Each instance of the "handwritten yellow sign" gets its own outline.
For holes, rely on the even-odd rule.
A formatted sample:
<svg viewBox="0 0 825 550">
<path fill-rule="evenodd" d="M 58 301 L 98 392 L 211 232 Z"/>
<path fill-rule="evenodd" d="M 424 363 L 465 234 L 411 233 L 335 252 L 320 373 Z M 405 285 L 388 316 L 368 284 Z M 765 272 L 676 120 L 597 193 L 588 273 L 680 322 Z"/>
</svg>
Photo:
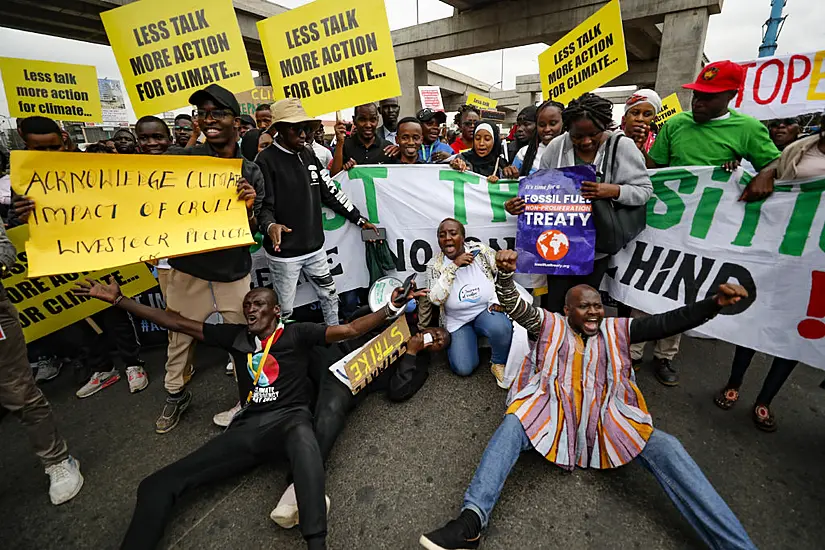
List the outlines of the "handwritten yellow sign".
<svg viewBox="0 0 825 550">
<path fill-rule="evenodd" d="M 384 0 L 317 0 L 308 4 L 258 22 L 258 27 L 276 100 L 291 97 L 301 98 L 304 109 L 312 117 L 366 103 L 400 95 L 401 91 Z"/>
<path fill-rule="evenodd" d="M 543 98 L 566 103 L 609 82 L 628 70 L 627 60 L 619 0 L 613 0 L 606 5 L 538 56 Z"/>
<path fill-rule="evenodd" d="M 185 156 L 153 156 L 150 163 L 144 155 L 92 155 L 77 153 L 14 151 L 11 156 L 12 187 L 17 193 L 30 197 L 36 204 L 29 218 L 30 238 L 26 247 L 31 277 L 103 269 L 154 259 L 250 244 L 254 242 L 249 229 L 245 204 L 237 198 L 236 184 L 241 177 L 241 160 Z"/>
<path fill-rule="evenodd" d="M 11 58 L 0 58 L 0 65 L 10 116 L 22 118 L 37 115 L 55 119 L 76 122 L 103 122 L 96 70 L 94 66 L 81 65 Z"/>
<path fill-rule="evenodd" d="M 472 93 L 468 94 L 468 98 L 466 103 L 469 105 L 474 105 L 480 108 L 480 109 L 493 110 L 496 108 L 498 101 L 487 97 Z"/>
<path fill-rule="evenodd" d="M 234 94 L 236 99 L 239 103 L 240 109 L 240 114 L 253 116 L 257 107 L 262 104 L 270 104 L 274 102 L 272 87 L 266 86 L 260 86 L 244 92 Z"/>
<path fill-rule="evenodd" d="M 231 0 L 140 0 L 100 14 L 134 110 L 137 117 L 168 111 L 187 105 L 189 96 L 197 90 L 215 82 L 233 92 L 248 90 L 254 86 L 243 40 Z"/>
<path fill-rule="evenodd" d="M 662 99 L 662 107 L 659 113 L 656 117 L 656 122 L 659 126 L 668 120 L 668 119 L 677 114 L 682 112 L 682 108 L 676 92 Z"/>
<path fill-rule="evenodd" d="M 77 273 L 44 277 L 28 278 L 28 264 L 24 246 L 28 236 L 28 226 L 20 226 L 8 231 L 8 237 L 17 249 L 17 262 L 2 272 L 2 282 L 9 298 L 18 311 L 26 342 L 30 342 L 51 333 L 109 307 L 108 303 L 98 300 L 74 295 L 71 290 L 77 282 L 84 281 L 87 277 L 99 280 L 110 278 L 119 284 L 124 295 L 130 297 L 156 286 L 157 282 L 145 264 L 135 264 L 101 271 Z"/>
<path fill-rule="evenodd" d="M 352 358 L 344 367 L 352 389 L 352 393 L 356 394 L 383 372 L 386 368 L 406 351 L 406 343 L 410 337 L 410 332 L 406 316 L 402 315 L 393 324 L 363 346 L 361 353 Z"/>
</svg>

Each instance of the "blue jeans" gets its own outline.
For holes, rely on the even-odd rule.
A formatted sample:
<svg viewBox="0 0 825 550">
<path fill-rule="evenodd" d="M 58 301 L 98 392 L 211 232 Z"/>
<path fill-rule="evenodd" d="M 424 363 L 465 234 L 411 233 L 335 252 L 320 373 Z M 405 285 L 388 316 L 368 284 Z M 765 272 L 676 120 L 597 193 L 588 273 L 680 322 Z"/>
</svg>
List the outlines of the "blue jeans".
<svg viewBox="0 0 825 550">
<path fill-rule="evenodd" d="M 705 477 L 697 465 L 676 438 L 659 430 L 654 430 L 638 459 L 654 475 L 668 496 L 710 549 L 755 549 L 755 546 L 736 517 Z M 483 527 L 487 526 L 492 511 L 499 497 L 505 481 L 521 452 L 532 449 L 532 445 L 516 415 L 507 414 L 488 444 L 465 496 L 462 509 L 472 510 L 479 515 Z"/>
<path fill-rule="evenodd" d="M 472 321 L 451 333 L 451 344 L 448 350 L 449 363 L 452 371 L 461 376 L 468 376 L 473 373 L 479 364 L 478 343 L 478 334 L 487 337 L 492 349 L 491 361 L 495 364 L 506 364 L 512 339 L 512 324 L 509 318 L 503 312 L 492 312 L 485 310 Z"/>
</svg>

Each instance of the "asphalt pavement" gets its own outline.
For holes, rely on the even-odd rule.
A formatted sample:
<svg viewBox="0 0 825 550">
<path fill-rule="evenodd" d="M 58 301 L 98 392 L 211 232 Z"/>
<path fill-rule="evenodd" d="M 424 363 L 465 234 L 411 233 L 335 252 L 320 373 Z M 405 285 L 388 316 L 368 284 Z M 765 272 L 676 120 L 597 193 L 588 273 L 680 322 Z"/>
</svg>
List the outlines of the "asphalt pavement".
<svg viewBox="0 0 825 550">
<path fill-rule="evenodd" d="M 234 405 L 234 382 L 223 373 L 226 354 L 203 347 L 197 356 L 197 371 L 190 386 L 195 398 L 178 428 L 166 435 L 154 434 L 154 421 L 163 407 L 163 348 L 145 352 L 151 384 L 142 394 L 130 395 L 126 379 L 83 401 L 73 396 L 76 388 L 68 372 L 43 386 L 72 452 L 80 461 L 86 484 L 77 498 L 57 508 L 49 504 L 48 481 L 17 420 L 7 415 L 0 423 L 0 546 L 5 549 L 116 549 L 130 520 L 137 485 L 143 477 L 190 452 L 220 432 L 211 422 L 212 414 Z M 683 376 L 681 386 L 667 389 L 656 382 L 648 364 L 637 376 L 657 428 L 677 436 L 742 522 L 756 544 L 762 549 L 825 547 L 825 523 L 821 514 L 825 487 L 825 390 L 818 388 L 825 373 L 800 365 L 773 403 L 780 430 L 768 435 L 753 427 L 750 406 L 768 369 L 769 359 L 758 353 L 746 379 L 740 403 L 730 411 L 719 410 L 711 399 L 726 381 L 734 348 L 730 344 L 684 338 L 677 362 Z M 371 395 L 352 415 L 328 463 L 327 492 L 331 499 L 328 544 L 331 549 L 415 549 L 420 534 L 440 526 L 458 512 L 463 495 L 486 444 L 502 417 L 505 392 L 497 388 L 489 370 L 482 367 L 470 378 L 458 378 L 439 363 L 421 392 L 405 404 L 391 404 L 381 395 Z M 482 543 L 483 549 L 618 548 L 677 549 L 701 547 L 701 543 L 650 474 L 636 463 L 609 472 L 582 470 L 566 474 L 535 453 L 525 453 L 507 482 Z M 304 548 L 298 529 L 283 531 L 267 517 L 286 486 L 283 464 L 260 467 L 247 475 L 193 491 L 181 499 L 160 548 L 191 549 L 255 548 Z"/>
</svg>

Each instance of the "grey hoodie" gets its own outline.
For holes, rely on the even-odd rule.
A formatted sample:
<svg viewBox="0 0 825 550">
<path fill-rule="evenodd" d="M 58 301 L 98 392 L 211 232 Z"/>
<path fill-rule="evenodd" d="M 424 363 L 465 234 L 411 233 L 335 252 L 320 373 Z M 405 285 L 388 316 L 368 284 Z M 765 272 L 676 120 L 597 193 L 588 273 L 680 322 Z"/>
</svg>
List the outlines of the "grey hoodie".
<svg viewBox="0 0 825 550">
<path fill-rule="evenodd" d="M 604 182 L 621 185 L 619 197 L 615 200 L 623 205 L 636 206 L 646 204 L 653 192 L 652 184 L 646 168 L 644 157 L 631 138 L 624 139 L 616 137 L 619 141 L 616 151 L 616 161 L 605 167 Z M 564 133 L 553 139 L 548 145 L 541 158 L 540 169 L 551 169 L 571 166 L 575 165 L 573 145 L 568 133 Z M 599 148 L 594 164 L 600 168 L 606 146 L 610 140 L 606 138 Z M 605 134 L 609 137 L 620 132 L 607 130 Z M 615 173 L 611 173 L 611 165 L 615 166 Z"/>
</svg>

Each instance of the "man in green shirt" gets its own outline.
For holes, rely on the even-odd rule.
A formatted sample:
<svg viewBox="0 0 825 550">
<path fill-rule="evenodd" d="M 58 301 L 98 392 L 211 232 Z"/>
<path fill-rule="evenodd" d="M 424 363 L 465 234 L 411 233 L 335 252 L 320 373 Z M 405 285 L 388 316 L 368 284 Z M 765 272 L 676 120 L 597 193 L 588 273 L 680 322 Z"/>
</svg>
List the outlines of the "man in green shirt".
<svg viewBox="0 0 825 550">
<path fill-rule="evenodd" d="M 721 61 L 707 65 L 701 70 L 695 82 L 682 86 L 693 91 L 690 112 L 684 112 L 674 116 L 663 125 L 646 157 L 648 168 L 675 166 L 722 166 L 732 172 L 742 158 L 749 160 L 758 172 L 741 194 L 740 200 L 750 202 L 766 199 L 773 191 L 775 172 L 781 154 L 771 139 L 768 129 L 758 119 L 736 112 L 727 106 L 736 97 L 745 77 L 745 69 L 732 61 Z M 656 377 L 663 385 L 674 386 L 679 383 L 679 374 L 673 367 L 670 359 L 657 359 L 654 366 Z M 678 349 L 680 335 L 675 335 L 674 341 L 663 347 L 672 349 L 674 356 Z"/>
</svg>

